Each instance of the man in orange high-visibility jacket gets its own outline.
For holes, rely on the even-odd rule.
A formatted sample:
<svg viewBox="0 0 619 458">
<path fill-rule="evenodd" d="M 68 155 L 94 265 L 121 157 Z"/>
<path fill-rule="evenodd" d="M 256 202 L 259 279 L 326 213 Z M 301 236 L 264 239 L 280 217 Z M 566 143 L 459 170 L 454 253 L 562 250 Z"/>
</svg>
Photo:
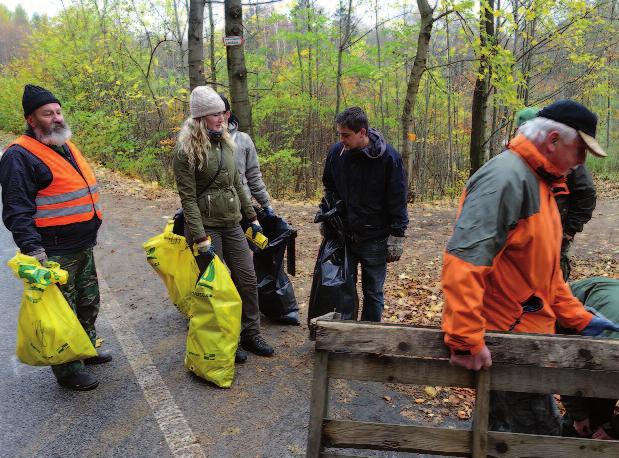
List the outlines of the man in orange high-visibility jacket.
<svg viewBox="0 0 619 458">
<path fill-rule="evenodd" d="M 25 85 L 22 104 L 27 125 L 25 133 L 14 141 L 3 154 L 0 163 L 0 182 L 2 189 L 3 221 L 22 253 L 35 257 L 39 262 L 54 261 L 70 274 L 67 284 L 58 286 L 94 344 L 96 338 L 95 323 L 99 308 L 99 292 L 97 275 L 93 255 L 93 249 L 102 218 L 98 188 L 94 173 L 76 146 L 70 142 L 71 131 L 63 117 L 59 100 L 49 90 L 33 85 Z M 111 361 L 112 357 L 108 352 L 100 351 L 97 357 L 51 367 L 60 385 L 73 390 L 87 390 L 96 388 L 98 381 L 85 371 L 84 364 L 98 364 Z"/>
<path fill-rule="evenodd" d="M 566 99 L 543 108 L 536 118 L 522 125 L 517 136 L 510 141 L 508 149 L 487 163 L 471 177 L 465 188 L 453 234 L 447 245 L 443 263 L 442 284 L 445 300 L 442 322 L 446 343 L 451 350 L 451 363 L 476 371 L 492 364 L 491 355 L 484 341 L 485 330 L 493 330 L 536 333 L 554 333 L 556 321 L 585 335 L 595 335 L 605 329 L 614 329 L 613 323 L 601 318 L 594 318 L 571 293 L 562 276 L 560 265 L 562 230 L 560 217 L 551 184 L 584 163 L 587 151 L 602 157 L 606 155 L 595 139 L 597 117 L 583 105 Z M 551 395 L 502 392 L 491 392 L 490 425 L 492 429 L 535 434 L 558 435 L 560 431 L 558 412 Z"/>
</svg>

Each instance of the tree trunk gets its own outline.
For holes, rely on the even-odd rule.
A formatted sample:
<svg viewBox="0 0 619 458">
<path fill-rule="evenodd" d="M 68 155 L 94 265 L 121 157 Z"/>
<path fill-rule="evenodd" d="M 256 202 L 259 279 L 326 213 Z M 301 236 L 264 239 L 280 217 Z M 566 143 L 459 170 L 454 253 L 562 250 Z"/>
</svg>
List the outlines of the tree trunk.
<svg viewBox="0 0 619 458">
<path fill-rule="evenodd" d="M 212 8 L 212 3 L 208 2 L 209 28 L 209 34 L 210 44 L 209 48 L 210 68 L 210 76 L 211 82 L 213 87 L 216 88 L 217 78 L 216 72 L 215 55 L 215 39 L 214 20 Z"/>
<path fill-rule="evenodd" d="M 179 61 L 182 68 L 184 61 L 184 52 L 185 52 L 183 44 L 183 31 L 181 31 L 178 10 L 177 0 L 172 0 L 173 5 L 174 15 L 176 30 L 175 29 L 176 35 L 176 39 L 178 46 L 178 53 Z"/>
<path fill-rule="evenodd" d="M 402 130 L 402 154 L 408 177 L 408 184 L 410 189 L 414 178 L 413 167 L 413 140 L 408 136 L 413 134 L 414 109 L 421 78 L 426 68 L 427 54 L 434 20 L 432 16 L 433 10 L 430 6 L 427 0 L 417 0 L 417 2 L 421 17 L 420 29 L 418 37 L 417 48 L 417 52 L 411 72 L 408 80 L 406 96 L 404 102 L 403 111 L 401 120 Z"/>
<path fill-rule="evenodd" d="M 486 132 L 486 122 L 487 104 L 489 93 L 490 72 L 491 72 L 490 66 L 491 52 L 480 52 L 480 61 L 478 73 L 475 83 L 472 102 L 471 135 L 469 156 L 470 158 L 470 175 L 474 174 L 481 166 L 483 162 L 484 152 L 484 140 Z M 491 48 L 494 36 L 494 18 L 493 14 L 494 0 L 487 0 L 487 3 L 483 1 L 480 10 L 480 47 L 482 50 Z"/>
<path fill-rule="evenodd" d="M 341 91 L 342 65 L 343 52 L 347 47 L 350 40 L 351 10 L 352 4 L 352 0 L 348 0 L 348 7 L 343 16 L 343 2 L 340 0 L 340 13 L 339 28 L 340 34 L 338 52 L 338 61 L 336 79 L 336 107 L 335 111 L 336 115 L 340 113 Z M 344 22 L 343 26 L 344 30 L 342 32 L 342 19 Z"/>
<path fill-rule="evenodd" d="M 382 73 L 381 48 L 380 36 L 379 31 L 379 20 L 378 13 L 379 9 L 378 0 L 375 0 L 375 28 L 377 47 L 377 63 L 379 75 L 379 101 L 381 117 L 381 130 L 384 134 L 385 130 L 385 121 L 384 98 L 384 85 Z"/>
<path fill-rule="evenodd" d="M 227 46 L 227 64 L 231 101 L 231 107 L 239 120 L 239 130 L 245 132 L 250 132 L 251 128 L 251 106 L 249 100 L 247 85 L 247 70 L 245 65 L 244 50 L 244 44 L 236 46 Z M 225 36 L 238 36 L 243 37 L 243 22 L 241 0 L 225 0 Z"/>
<path fill-rule="evenodd" d="M 204 4 L 204 0 L 190 0 L 188 35 L 188 58 L 189 78 L 190 90 L 193 90 L 196 86 L 205 85 L 204 70 L 203 30 Z"/>
</svg>

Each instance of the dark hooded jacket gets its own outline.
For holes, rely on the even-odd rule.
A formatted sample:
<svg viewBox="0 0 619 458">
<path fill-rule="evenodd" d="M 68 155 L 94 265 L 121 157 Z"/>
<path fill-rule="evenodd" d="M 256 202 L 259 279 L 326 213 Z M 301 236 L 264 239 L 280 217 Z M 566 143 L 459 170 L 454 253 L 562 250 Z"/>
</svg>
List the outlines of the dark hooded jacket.
<svg viewBox="0 0 619 458">
<path fill-rule="evenodd" d="M 328 152 L 323 174 L 323 182 L 326 195 L 333 194 L 344 203 L 343 223 L 347 234 L 355 241 L 369 240 L 390 235 L 403 237 L 408 224 L 407 203 L 407 185 L 401 157 L 393 147 L 387 143 L 381 133 L 370 127 L 368 134 L 370 141 L 366 148 L 359 150 L 344 150 L 343 144 L 339 142 L 332 146 Z"/>
<path fill-rule="evenodd" d="M 567 176 L 566 183 L 569 192 L 565 193 L 559 193 L 555 195 L 559 209 L 564 233 L 573 237 L 577 232 L 582 232 L 584 226 L 591 218 L 596 205 L 596 192 L 592 177 L 588 170 L 584 166 L 580 166 Z"/>
</svg>

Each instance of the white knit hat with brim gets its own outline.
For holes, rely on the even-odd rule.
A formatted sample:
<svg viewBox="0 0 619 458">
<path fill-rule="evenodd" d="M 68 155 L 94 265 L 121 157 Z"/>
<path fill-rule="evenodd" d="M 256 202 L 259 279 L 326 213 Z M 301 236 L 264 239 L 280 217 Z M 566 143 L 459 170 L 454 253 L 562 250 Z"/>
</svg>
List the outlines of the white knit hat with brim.
<svg viewBox="0 0 619 458">
<path fill-rule="evenodd" d="M 192 118 L 199 118 L 208 115 L 224 112 L 225 108 L 224 102 L 218 94 L 210 86 L 197 86 L 192 90 L 190 97 L 190 113 Z"/>
</svg>

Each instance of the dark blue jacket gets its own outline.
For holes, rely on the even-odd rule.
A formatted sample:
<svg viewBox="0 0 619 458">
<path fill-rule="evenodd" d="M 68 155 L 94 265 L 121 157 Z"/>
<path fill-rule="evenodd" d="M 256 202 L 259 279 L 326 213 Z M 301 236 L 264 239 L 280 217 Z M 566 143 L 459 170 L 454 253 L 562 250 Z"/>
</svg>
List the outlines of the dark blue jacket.
<svg viewBox="0 0 619 458">
<path fill-rule="evenodd" d="M 407 181 L 400 155 L 392 146 L 386 143 L 383 136 L 371 127 L 368 132 L 370 144 L 362 150 L 345 150 L 341 142 L 332 146 L 327 156 L 323 176 L 325 194 L 333 193 L 344 202 L 343 222 L 347 232 L 353 240 L 360 241 L 392 235 L 403 237 L 408 224 L 407 203 Z"/>
<path fill-rule="evenodd" d="M 49 168 L 37 157 L 20 146 L 12 145 L 2 156 L 0 160 L 0 184 L 2 188 L 2 216 L 4 224 L 12 234 L 16 244 L 23 253 L 29 253 L 43 247 L 48 255 L 62 255 L 76 253 L 92 247 L 96 244 L 97 231 L 102 222 L 96 215 L 89 221 L 58 226 L 36 228 L 33 216 L 36 211 L 35 199 L 38 191 L 49 186 L 52 180 L 52 174 Z M 61 148 L 54 149 L 67 160 L 67 166 L 72 166 L 79 170 L 68 148 L 65 145 Z"/>
</svg>

